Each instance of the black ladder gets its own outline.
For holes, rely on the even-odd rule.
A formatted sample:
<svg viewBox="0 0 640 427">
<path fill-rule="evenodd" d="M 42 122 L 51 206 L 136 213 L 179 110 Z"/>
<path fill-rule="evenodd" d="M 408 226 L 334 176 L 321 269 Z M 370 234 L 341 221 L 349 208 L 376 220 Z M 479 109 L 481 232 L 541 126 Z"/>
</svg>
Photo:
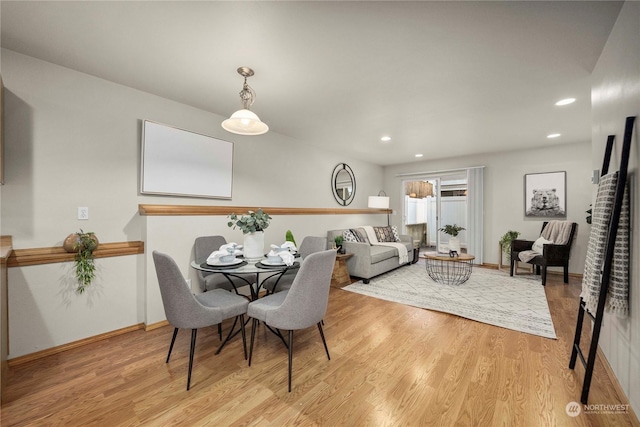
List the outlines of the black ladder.
<svg viewBox="0 0 640 427">
<path fill-rule="evenodd" d="M 574 369 L 578 355 L 585 369 L 581 398 L 581 402 L 586 405 L 588 397 L 594 366 L 605 306 L 610 280 L 615 241 L 618 229 L 627 177 L 627 172 L 635 117 L 627 117 L 626 121 L 619 173 L 614 202 L 614 207 L 609 227 L 601 277 L 601 284 L 597 308 L 595 315 L 589 312 L 584 301 L 580 298 L 576 328 L 569 368 Z M 588 358 L 586 361 L 580 346 L 580 341 L 585 312 L 594 322 Z M 602 168 L 601 176 L 607 175 L 613 147 L 615 135 L 608 135 L 606 150 Z"/>
</svg>

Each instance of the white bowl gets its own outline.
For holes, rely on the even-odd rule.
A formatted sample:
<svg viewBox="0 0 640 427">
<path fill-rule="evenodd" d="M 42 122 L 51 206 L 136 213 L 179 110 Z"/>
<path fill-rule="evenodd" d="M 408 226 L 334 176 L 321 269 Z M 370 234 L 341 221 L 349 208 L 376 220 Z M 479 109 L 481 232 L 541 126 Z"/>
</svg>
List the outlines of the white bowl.
<svg viewBox="0 0 640 427">
<path fill-rule="evenodd" d="M 267 257 L 267 261 L 274 264 L 277 263 L 281 263 L 283 262 L 281 257 L 277 255 L 268 255 Z"/>
</svg>

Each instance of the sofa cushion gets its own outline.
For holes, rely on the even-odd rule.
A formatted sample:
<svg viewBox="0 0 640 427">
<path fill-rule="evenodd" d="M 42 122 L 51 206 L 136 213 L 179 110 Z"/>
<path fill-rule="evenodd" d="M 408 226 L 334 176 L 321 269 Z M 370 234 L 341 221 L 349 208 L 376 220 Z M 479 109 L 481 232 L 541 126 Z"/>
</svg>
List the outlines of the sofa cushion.
<svg viewBox="0 0 640 427">
<path fill-rule="evenodd" d="M 398 250 L 390 246 L 374 245 L 370 247 L 371 261 L 374 264 L 385 260 L 394 257 L 398 257 Z"/>
</svg>

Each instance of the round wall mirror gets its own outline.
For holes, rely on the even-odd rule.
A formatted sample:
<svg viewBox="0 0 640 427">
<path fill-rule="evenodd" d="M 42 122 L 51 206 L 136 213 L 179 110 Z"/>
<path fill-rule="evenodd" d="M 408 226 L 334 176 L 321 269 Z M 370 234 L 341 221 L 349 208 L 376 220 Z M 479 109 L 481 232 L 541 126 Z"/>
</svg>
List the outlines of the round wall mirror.
<svg viewBox="0 0 640 427">
<path fill-rule="evenodd" d="M 334 169 L 331 184 L 334 197 L 339 204 L 345 206 L 350 204 L 353 200 L 356 190 L 356 183 L 355 176 L 351 168 L 345 163 L 339 163 Z"/>
</svg>

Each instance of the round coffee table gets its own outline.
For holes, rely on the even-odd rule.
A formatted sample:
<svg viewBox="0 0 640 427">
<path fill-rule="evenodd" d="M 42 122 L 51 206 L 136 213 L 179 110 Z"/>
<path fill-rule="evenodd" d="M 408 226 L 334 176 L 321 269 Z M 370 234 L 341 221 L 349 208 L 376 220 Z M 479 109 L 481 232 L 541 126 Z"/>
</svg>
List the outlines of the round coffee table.
<svg viewBox="0 0 640 427">
<path fill-rule="evenodd" d="M 427 272 L 432 279 L 437 282 L 449 285 L 458 285 L 466 282 L 469 278 L 472 271 L 474 256 L 467 254 L 462 254 L 452 257 L 447 254 L 429 254 L 425 254 L 426 262 L 426 268 Z"/>
</svg>

